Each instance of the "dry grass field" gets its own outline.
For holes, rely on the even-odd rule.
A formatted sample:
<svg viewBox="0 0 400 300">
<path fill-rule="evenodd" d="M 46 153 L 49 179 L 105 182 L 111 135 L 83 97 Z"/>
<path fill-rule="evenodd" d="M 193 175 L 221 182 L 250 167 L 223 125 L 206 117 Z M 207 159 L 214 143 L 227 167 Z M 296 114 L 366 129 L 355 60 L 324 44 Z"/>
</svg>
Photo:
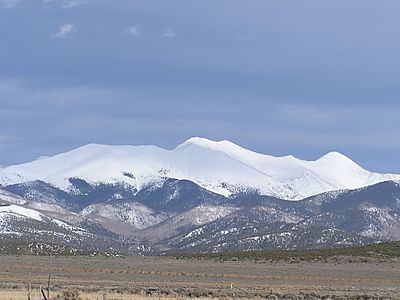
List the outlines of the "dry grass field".
<svg viewBox="0 0 400 300">
<path fill-rule="evenodd" d="M 39 300 L 37 293 L 39 285 L 46 286 L 50 269 L 51 275 L 51 299 L 125 300 L 132 299 L 150 299 L 145 295 L 148 287 L 158 287 L 162 295 L 155 295 L 151 297 L 181 299 L 198 297 L 223 299 L 236 298 L 304 299 L 400 299 L 400 261 L 339 263 L 329 262 L 302 262 L 298 263 L 280 262 L 228 261 L 188 259 L 179 259 L 163 257 L 131 257 L 127 258 L 81 257 L 25 257 L 4 256 L 0 258 L 0 300 L 27 300 L 27 284 L 31 280 L 34 291 L 31 300 Z"/>
</svg>

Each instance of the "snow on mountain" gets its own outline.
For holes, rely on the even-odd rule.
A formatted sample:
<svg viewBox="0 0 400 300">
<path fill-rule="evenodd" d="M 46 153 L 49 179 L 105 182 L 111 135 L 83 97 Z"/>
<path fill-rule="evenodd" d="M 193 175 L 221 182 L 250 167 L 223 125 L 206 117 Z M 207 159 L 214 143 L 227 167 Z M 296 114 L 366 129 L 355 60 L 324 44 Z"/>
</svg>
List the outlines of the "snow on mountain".
<svg viewBox="0 0 400 300">
<path fill-rule="evenodd" d="M 60 220 L 52 218 L 38 211 L 21 206 L 12 204 L 13 205 L 6 205 L 0 206 L 0 239 L 7 239 L 6 236 L 19 237 L 30 241 L 47 239 L 51 236 L 62 239 L 66 244 L 72 240 L 79 243 L 82 238 L 87 238 L 91 236 L 85 229 L 71 225 Z"/>
<path fill-rule="evenodd" d="M 178 149 L 189 147 L 193 145 L 204 148 L 225 153 L 234 159 L 258 171 L 268 177 L 271 177 L 286 185 L 297 192 L 301 198 L 321 193 L 326 191 L 344 189 L 354 189 L 384 181 L 400 179 L 400 175 L 390 174 L 379 174 L 370 172 L 362 168 L 354 162 L 344 155 L 338 152 L 331 152 L 315 161 L 307 161 L 296 158 L 292 156 L 277 157 L 261 154 L 248 150 L 228 141 L 215 142 L 200 138 L 192 138 L 176 148 Z"/>
<path fill-rule="evenodd" d="M 44 216 L 44 215 L 34 210 L 15 205 L 7 205 L 5 206 L 0 206 L 0 220 L 3 220 L 5 216 L 9 216 L 11 215 L 15 217 L 32 219 L 38 221 L 42 221 Z"/>
<path fill-rule="evenodd" d="M 137 237 L 147 241 L 156 242 L 173 236 L 186 228 L 192 228 L 195 226 L 206 224 L 208 223 L 224 217 L 238 210 L 238 208 L 232 206 L 212 205 L 201 205 L 167 219 L 164 221 L 147 228 L 142 233 L 138 233 Z"/>
<path fill-rule="evenodd" d="M 25 206 L 31 208 L 35 210 L 43 211 L 47 213 L 50 212 L 56 213 L 60 213 L 67 214 L 65 213 L 72 214 L 74 213 L 72 212 L 67 210 L 55 204 L 52 204 L 34 201 L 30 201 L 25 204 Z"/>
<path fill-rule="evenodd" d="M 189 180 L 208 190 L 225 196 L 249 190 L 255 190 L 262 194 L 293 200 L 297 200 L 327 191 L 358 188 L 389 180 L 400 180 L 400 175 L 372 173 L 364 169 L 345 156 L 337 152 L 332 152 L 315 161 L 306 161 L 291 156 L 277 157 L 261 154 L 248 150 L 228 141 L 217 142 L 201 138 L 191 138 L 174 149 L 168 150 L 153 146 L 111 146 L 90 144 L 65 153 L 23 164 L 0 169 L 0 184 L 5 185 L 41 180 L 67 191 L 72 188 L 68 178 L 80 178 L 92 184 L 101 183 L 121 183 L 139 190 L 143 187 L 158 182 L 164 177 Z"/>
<path fill-rule="evenodd" d="M 36 210 L 21 206 L 12 204 L 13 205 L 6 205 L 0 206 L 0 224 L 4 225 L 12 219 L 24 220 L 27 221 L 31 220 L 38 221 L 44 223 L 51 223 L 57 227 L 70 230 L 75 232 L 82 233 L 86 230 L 73 226 L 72 226 L 64 222 L 57 219 L 52 218 Z"/>
<path fill-rule="evenodd" d="M 368 226 L 361 234 L 361 235 L 377 239 L 388 239 L 388 237 L 393 240 L 400 240 L 400 234 L 399 230 L 400 226 L 400 217 L 397 213 L 392 214 L 387 207 L 383 208 L 371 205 L 364 205 L 360 205 L 360 209 L 364 212 L 369 222 Z"/>
<path fill-rule="evenodd" d="M 190 218 L 190 215 L 193 221 L 193 224 L 198 225 L 202 225 L 211 222 L 215 220 L 226 216 L 237 210 L 235 207 L 225 206 L 200 205 L 202 206 L 200 206 L 195 208 L 191 210 L 185 214 L 186 218 Z"/>
<path fill-rule="evenodd" d="M 1 203 L 12 204 L 22 204 L 26 203 L 26 200 L 16 195 L 1 189 L 0 190 L 0 205 Z"/>
<path fill-rule="evenodd" d="M 135 202 L 129 203 L 124 202 L 122 203 L 118 203 L 108 204 L 104 203 L 94 204 L 87 207 L 80 213 L 81 216 L 92 221 L 101 223 L 115 221 L 121 222 L 129 225 L 134 228 L 139 229 L 143 229 L 158 223 L 162 221 L 167 218 L 167 215 L 160 214 L 155 212 L 149 208 L 139 203 Z"/>
</svg>

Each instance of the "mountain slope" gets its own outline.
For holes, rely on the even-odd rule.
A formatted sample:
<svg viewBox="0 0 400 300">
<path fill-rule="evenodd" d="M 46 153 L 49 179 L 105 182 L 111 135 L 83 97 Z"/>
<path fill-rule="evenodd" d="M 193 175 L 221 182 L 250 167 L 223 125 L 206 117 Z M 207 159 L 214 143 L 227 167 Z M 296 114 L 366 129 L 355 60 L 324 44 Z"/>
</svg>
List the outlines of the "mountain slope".
<svg viewBox="0 0 400 300">
<path fill-rule="evenodd" d="M 111 231 L 122 233 L 128 235 L 130 235 L 133 230 L 141 230 L 159 223 L 163 221 L 169 217 L 169 215 L 155 211 L 137 202 L 130 202 L 118 201 L 120 202 L 108 203 L 100 203 L 91 205 L 83 209 L 80 213 L 80 217 L 93 223 L 99 224 Z"/>
<path fill-rule="evenodd" d="M 237 210 L 232 213 L 208 223 L 186 228 L 176 235 L 168 238 L 161 243 L 165 245 L 164 251 L 211 252 L 270 249 L 279 248 L 289 249 L 304 248 L 339 247 L 350 245 L 358 245 L 382 241 L 400 240 L 400 184 L 393 182 L 383 182 L 369 187 L 353 190 L 345 190 L 338 192 L 328 192 L 297 202 L 275 199 L 265 196 L 253 196 L 256 200 L 247 202 L 245 206 L 242 205 L 242 196 L 235 199 L 238 204 Z"/>
<path fill-rule="evenodd" d="M 282 248 L 286 249 L 335 247 L 363 244 L 400 239 L 400 184 L 395 182 L 384 182 L 354 190 L 343 190 L 323 193 L 300 201 L 289 201 L 248 192 L 228 198 L 206 191 L 194 183 L 175 179 L 164 179 L 157 184 L 142 189 L 143 192 L 126 198 L 113 197 L 105 201 L 92 203 L 75 212 L 69 210 L 56 204 L 21 198 L 9 192 L 0 190 L 0 238 L 0 246 L 18 241 L 38 243 L 44 241 L 49 245 L 52 236 L 58 237 L 57 244 L 66 247 L 70 245 L 74 249 L 91 249 L 95 251 L 106 251 L 111 248 L 120 252 L 133 253 L 157 253 L 183 251 L 210 252 Z"/>
<path fill-rule="evenodd" d="M 251 191 L 284 199 L 297 200 L 324 192 L 343 189 L 354 189 L 389 180 L 400 180 L 400 176 L 393 174 L 378 174 L 367 171 L 340 153 L 332 152 L 315 161 L 300 160 L 292 156 L 276 157 L 256 153 L 227 141 L 216 142 L 201 138 L 192 138 L 172 150 L 167 150 L 153 146 L 111 146 L 91 144 L 68 152 L 24 164 L 11 166 L 0 169 L 0 185 L 8 186 L 30 182 L 46 182 L 70 195 L 82 191 L 79 180 L 83 180 L 89 184 L 88 189 L 101 185 L 124 187 L 133 193 L 137 193 L 145 187 L 156 185 L 166 178 L 190 181 L 209 191 L 226 196 Z"/>
<path fill-rule="evenodd" d="M 184 231 L 198 227 L 196 226 L 207 224 L 216 220 L 224 217 L 238 210 L 238 208 L 231 206 L 226 206 L 218 205 L 220 206 L 208 205 L 201 205 L 199 206 L 178 214 L 159 223 L 144 229 L 144 230 L 135 236 L 142 240 L 153 243 L 160 243 L 160 241 L 177 235 Z M 161 249 L 166 246 L 161 245 Z"/>
<path fill-rule="evenodd" d="M 85 223 L 78 227 L 50 217 L 38 211 L 18 205 L 13 204 L 11 205 L 0 205 L 0 253 L 24 253 L 24 251 L 34 251 L 31 253 L 46 254 L 50 251 L 55 251 L 56 253 L 71 254 L 98 253 L 124 253 L 126 254 L 141 253 L 146 247 L 142 244 L 137 243 L 133 240 L 129 240 L 121 241 L 117 235 L 93 224 Z"/>
</svg>

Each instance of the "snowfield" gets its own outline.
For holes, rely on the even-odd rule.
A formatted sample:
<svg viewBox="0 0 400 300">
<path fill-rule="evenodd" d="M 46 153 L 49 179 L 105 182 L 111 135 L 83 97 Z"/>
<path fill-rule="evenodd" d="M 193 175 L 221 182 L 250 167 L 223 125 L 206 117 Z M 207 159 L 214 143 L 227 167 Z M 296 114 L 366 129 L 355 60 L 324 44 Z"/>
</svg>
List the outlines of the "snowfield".
<svg viewBox="0 0 400 300">
<path fill-rule="evenodd" d="M 5 215 L 6 216 L 10 215 L 15 216 L 21 218 L 25 218 L 32 219 L 38 221 L 42 221 L 44 216 L 44 215 L 34 210 L 15 205 L 8 205 L 6 206 L 0 206 L 0 219 L 3 219 Z"/>
<path fill-rule="evenodd" d="M 291 156 L 277 157 L 261 154 L 248 150 L 228 141 L 213 141 L 196 137 L 188 140 L 174 149 L 168 150 L 153 146 L 113 146 L 90 144 L 65 153 L 19 165 L 15 165 L 0 169 L 0 185 L 8 185 L 38 180 L 44 181 L 71 193 L 72 188 L 68 178 L 80 178 L 92 184 L 101 183 L 117 183 L 127 185 L 139 190 L 143 187 L 158 182 L 165 177 L 190 180 L 210 191 L 226 196 L 243 191 L 253 190 L 263 195 L 269 195 L 290 200 L 296 200 L 329 191 L 355 189 L 390 180 L 400 181 L 400 174 L 380 174 L 367 171 L 345 156 L 337 152 L 331 152 L 315 161 L 306 161 Z"/>
</svg>

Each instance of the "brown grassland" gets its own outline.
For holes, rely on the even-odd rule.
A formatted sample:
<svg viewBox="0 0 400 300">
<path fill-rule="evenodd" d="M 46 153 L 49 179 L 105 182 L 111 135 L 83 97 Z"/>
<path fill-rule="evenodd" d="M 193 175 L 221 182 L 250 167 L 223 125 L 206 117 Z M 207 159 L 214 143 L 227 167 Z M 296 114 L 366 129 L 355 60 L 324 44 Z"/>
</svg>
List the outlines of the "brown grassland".
<svg viewBox="0 0 400 300">
<path fill-rule="evenodd" d="M 307 261 L 299 262 L 277 261 L 229 260 L 163 257 L 58 257 L 52 258 L 41 256 L 0 256 L 0 300 L 27 300 L 27 288 L 30 280 L 33 288 L 32 300 L 40 300 L 37 292 L 39 285 L 46 286 L 50 269 L 51 279 L 50 299 L 131 300 L 156 297 L 180 299 L 191 298 L 217 298 L 221 299 L 240 298 L 289 299 L 400 299 L 400 260 L 382 261 L 375 260 L 363 261 L 350 261 L 346 258 L 333 261 Z M 150 287 L 160 288 L 160 295 L 146 296 L 146 290 Z"/>
</svg>

